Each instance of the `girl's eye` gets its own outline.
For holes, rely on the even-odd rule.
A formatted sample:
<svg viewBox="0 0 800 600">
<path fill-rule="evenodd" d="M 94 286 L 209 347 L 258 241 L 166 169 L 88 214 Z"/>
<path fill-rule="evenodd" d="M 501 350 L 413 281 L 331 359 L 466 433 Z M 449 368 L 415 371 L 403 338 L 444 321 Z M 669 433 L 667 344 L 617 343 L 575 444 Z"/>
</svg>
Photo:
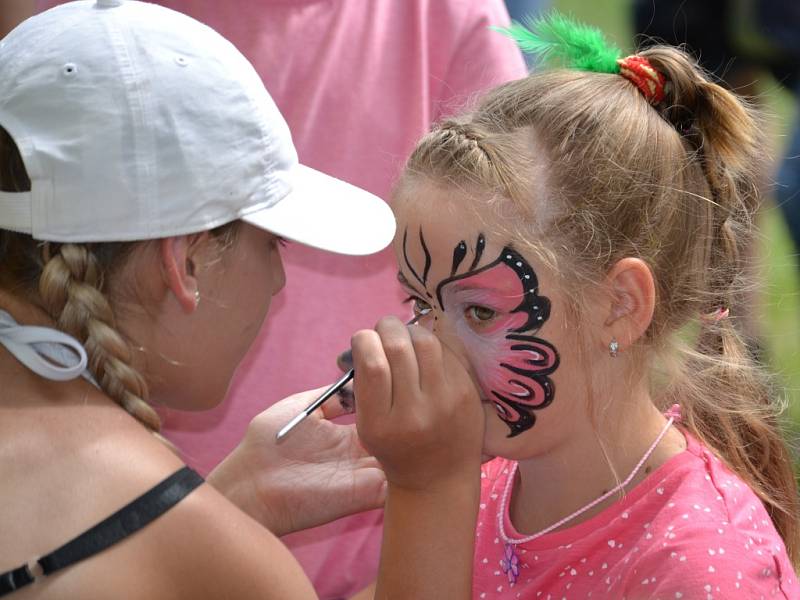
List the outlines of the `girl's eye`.
<svg viewBox="0 0 800 600">
<path fill-rule="evenodd" d="M 484 323 L 493 319 L 496 315 L 496 311 L 486 307 L 475 305 L 477 306 L 470 306 L 466 311 L 466 317 L 470 320 L 480 323 Z"/>
<path fill-rule="evenodd" d="M 418 297 L 414 296 L 410 296 L 403 302 L 413 303 L 413 311 L 415 315 L 419 315 L 426 312 L 432 310 L 430 304 Z"/>
</svg>

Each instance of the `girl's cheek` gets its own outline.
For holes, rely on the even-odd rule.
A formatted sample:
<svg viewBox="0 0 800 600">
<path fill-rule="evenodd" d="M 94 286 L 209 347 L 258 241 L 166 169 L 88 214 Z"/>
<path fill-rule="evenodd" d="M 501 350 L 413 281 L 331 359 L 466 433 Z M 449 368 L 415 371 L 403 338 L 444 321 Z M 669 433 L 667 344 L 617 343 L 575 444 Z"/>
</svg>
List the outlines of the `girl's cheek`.
<svg viewBox="0 0 800 600">
<path fill-rule="evenodd" d="M 464 320 L 455 318 L 448 312 L 440 312 L 434 309 L 434 314 L 419 321 L 418 324 L 427 328 L 451 351 L 467 361 L 474 370 L 477 365 L 475 353 L 470 351 L 468 347 L 475 346 L 474 334 Z"/>
<path fill-rule="evenodd" d="M 493 375 L 499 367 L 496 360 L 496 353 L 494 350 L 501 342 L 506 330 L 503 326 L 492 327 L 490 332 L 487 328 L 478 333 L 474 330 L 466 320 L 462 318 L 456 325 L 455 332 L 463 349 L 464 355 L 471 366 L 481 388 L 486 393 Z"/>
</svg>

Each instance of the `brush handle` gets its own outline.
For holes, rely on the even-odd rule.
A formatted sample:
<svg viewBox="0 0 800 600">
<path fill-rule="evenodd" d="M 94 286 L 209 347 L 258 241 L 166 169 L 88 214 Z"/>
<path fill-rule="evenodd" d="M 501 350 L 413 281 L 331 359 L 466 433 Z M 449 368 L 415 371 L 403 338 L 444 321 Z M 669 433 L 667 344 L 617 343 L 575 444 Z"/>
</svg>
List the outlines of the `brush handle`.
<svg viewBox="0 0 800 600">
<path fill-rule="evenodd" d="M 339 392 L 345 385 L 353 379 L 354 375 L 354 369 L 351 369 L 331 386 L 313 402 L 306 407 L 303 411 L 296 416 L 276 434 L 276 440 L 279 441 L 285 437 L 288 433 L 304 420 L 313 412 L 323 404 L 332 396 Z M 421 318 L 426 315 L 429 311 L 425 311 L 417 315 L 405 324 L 408 325 L 413 325 Z"/>
<path fill-rule="evenodd" d="M 332 396 L 334 395 L 349 382 L 353 379 L 354 374 L 354 370 L 350 369 L 347 373 L 331 386 L 313 402 L 309 405 L 278 432 L 276 439 L 280 440 L 287 435 L 290 431 L 324 403 Z"/>
<path fill-rule="evenodd" d="M 333 395 L 337 393 L 349 382 L 353 379 L 354 373 L 354 369 L 350 369 L 346 374 L 342 376 L 339 380 L 332 385 L 302 412 L 307 415 L 309 414 L 318 408 Z"/>
</svg>

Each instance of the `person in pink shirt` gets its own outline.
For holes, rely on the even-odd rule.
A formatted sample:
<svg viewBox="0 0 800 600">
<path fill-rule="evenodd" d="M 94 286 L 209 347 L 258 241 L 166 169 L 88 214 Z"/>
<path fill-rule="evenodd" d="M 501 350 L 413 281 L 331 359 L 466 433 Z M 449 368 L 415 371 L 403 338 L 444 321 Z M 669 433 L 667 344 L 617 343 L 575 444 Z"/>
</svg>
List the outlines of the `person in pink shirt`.
<svg viewBox="0 0 800 600">
<path fill-rule="evenodd" d="M 472 111 L 444 121 L 418 143 L 400 179 L 392 204 L 399 224 L 394 246 L 401 282 L 426 326 L 469 365 L 480 388 L 487 421 L 473 572 L 442 572 L 440 577 L 471 577 L 474 599 L 625 599 L 800 598 L 796 569 L 800 561 L 800 504 L 789 451 L 778 428 L 779 405 L 767 376 L 749 355 L 728 309 L 744 282 L 741 250 L 751 236 L 765 146 L 756 114 L 734 95 L 708 80 L 691 57 L 675 47 L 656 46 L 624 59 L 599 34 L 554 13 L 529 28 L 515 27 L 507 32 L 528 49 L 547 49 L 546 58 L 563 59 L 568 67 L 540 72 L 494 89 Z"/>
<path fill-rule="evenodd" d="M 509 23 L 502 0 L 250 0 L 222 3 L 215 0 L 157 0 L 157 4 L 178 10 L 212 27 L 228 39 L 251 61 L 287 121 L 302 163 L 322 170 L 384 198 L 417 139 L 438 119 L 462 107 L 477 93 L 526 73 L 521 53 L 512 42 L 488 28 Z M 240 370 L 225 404 L 207 413 L 162 412 L 165 435 L 176 444 L 186 462 L 205 475 L 236 446 L 252 418 L 276 401 L 299 390 L 326 385 L 340 377 L 335 357 L 350 345 L 350 336 L 359 328 L 370 327 L 385 314 L 406 314 L 389 251 L 368 257 L 328 257 L 290 243 L 284 254 L 288 285 L 272 306 L 275 317 L 261 332 Z M 347 597 L 375 577 L 379 552 L 381 514 L 377 510 L 284 538 L 309 575 L 322 599 Z M 39 11 L 63 0 L 36 0 Z"/>
</svg>

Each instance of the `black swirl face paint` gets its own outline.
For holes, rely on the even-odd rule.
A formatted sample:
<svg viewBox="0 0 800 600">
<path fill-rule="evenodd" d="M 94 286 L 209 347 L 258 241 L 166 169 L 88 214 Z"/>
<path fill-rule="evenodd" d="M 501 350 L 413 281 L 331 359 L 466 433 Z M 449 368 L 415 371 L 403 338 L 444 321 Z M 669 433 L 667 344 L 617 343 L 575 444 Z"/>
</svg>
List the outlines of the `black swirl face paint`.
<svg viewBox="0 0 800 600">
<path fill-rule="evenodd" d="M 499 416 L 508 425 L 510 438 L 530 429 L 536 422 L 535 412 L 547 406 L 554 400 L 555 388 L 550 376 L 559 365 L 558 353 L 551 344 L 535 335 L 550 316 L 550 300 L 539 293 L 536 273 L 527 261 L 509 245 L 495 259 L 487 263 L 483 259 L 486 244 L 483 234 L 479 235 L 472 249 L 463 240 L 454 248 L 450 276 L 436 284 L 433 296 L 428 288 L 427 275 L 430 271 L 431 257 L 421 231 L 419 237 L 426 262 L 421 279 L 410 263 L 407 251 L 407 231 L 403 239 L 403 253 L 407 268 L 424 289 L 424 294 L 436 304 L 435 308 L 445 312 L 454 320 L 457 331 L 465 346 L 485 397 L 493 402 Z M 459 274 L 459 270 L 471 251 L 472 255 L 470 266 Z M 484 316 L 492 315 L 485 320 L 470 318 L 479 312 Z M 409 285 L 418 295 L 416 287 Z"/>
</svg>

